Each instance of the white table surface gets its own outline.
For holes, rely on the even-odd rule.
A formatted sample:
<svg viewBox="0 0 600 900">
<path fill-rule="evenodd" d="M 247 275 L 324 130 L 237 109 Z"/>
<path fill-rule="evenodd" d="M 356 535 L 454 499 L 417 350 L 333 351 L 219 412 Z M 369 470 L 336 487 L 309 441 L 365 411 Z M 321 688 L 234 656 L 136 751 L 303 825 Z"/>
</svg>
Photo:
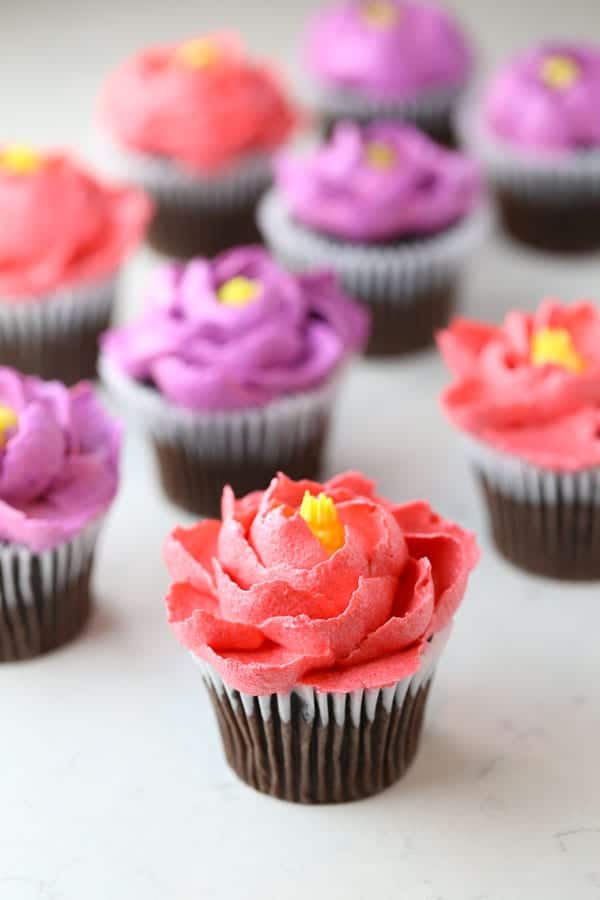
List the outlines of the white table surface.
<svg viewBox="0 0 600 900">
<path fill-rule="evenodd" d="M 129 434 L 124 460 L 122 489 L 103 538 L 96 568 L 97 606 L 88 630 L 76 643 L 37 661 L 0 668 L 0 900 L 306 900 L 370 900 L 374 897 L 419 900 L 587 900 L 600 897 L 600 598 L 599 586 L 566 586 L 522 575 L 498 559 L 485 535 L 481 508 L 451 432 L 438 413 L 436 399 L 446 375 L 432 352 L 403 362 L 357 363 L 345 386 L 328 454 L 328 472 L 357 467 L 377 477 L 381 491 L 398 500 L 426 496 L 439 510 L 480 532 L 483 558 L 458 619 L 435 685 L 420 755 L 408 777 L 383 795 L 350 806 L 314 808 L 289 805 L 257 794 L 237 781 L 223 761 L 216 726 L 197 671 L 167 629 L 162 601 L 167 582 L 160 551 L 164 536 L 175 523 L 190 521 L 161 499 L 148 450 L 139 436 Z M 251 43 L 291 64 L 291 38 L 311 3 L 169 2 L 30 2 L 2 7 L 0 74 L 4 136 L 37 141 L 85 144 L 90 100 L 103 71 L 134 46 L 163 36 L 176 37 L 231 20 L 245 26 Z M 497 320 L 509 306 L 533 307 L 543 294 L 600 296 L 600 263 L 593 259 L 569 262 L 528 255 L 495 236 L 473 261 L 465 282 L 464 311 Z M 542 33 L 598 34 L 600 10 L 592 0 L 577 0 L 553 9 L 554 2 L 464 2 L 455 6 L 471 16 L 473 32 L 492 59 Z M 122 316 L 139 307 L 150 256 L 140 255 L 124 284 Z"/>
</svg>

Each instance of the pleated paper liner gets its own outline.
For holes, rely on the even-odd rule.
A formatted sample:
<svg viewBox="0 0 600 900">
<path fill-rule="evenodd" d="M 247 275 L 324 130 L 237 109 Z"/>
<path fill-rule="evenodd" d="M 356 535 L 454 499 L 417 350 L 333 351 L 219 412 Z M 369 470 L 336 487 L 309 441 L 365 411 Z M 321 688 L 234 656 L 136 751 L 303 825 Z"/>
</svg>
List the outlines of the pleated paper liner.
<svg viewBox="0 0 600 900">
<path fill-rule="evenodd" d="M 358 690 L 345 694 L 319 692 L 311 688 L 299 687 L 286 694 L 275 694 L 256 697 L 229 688 L 211 668 L 196 658 L 202 669 L 218 722 L 227 761 L 235 773 L 246 783 L 257 790 L 283 800 L 309 804 L 338 803 L 362 799 L 380 792 L 397 781 L 409 768 L 416 756 L 422 731 L 427 701 L 436 665 L 449 633 L 448 627 L 429 643 L 417 673 L 388 688 Z"/>
<path fill-rule="evenodd" d="M 156 453 L 161 482 L 166 495 L 180 507 L 199 515 L 219 517 L 221 496 L 224 485 L 230 484 L 238 496 L 259 489 L 265 489 L 277 471 L 284 471 L 292 478 L 318 478 L 338 381 L 337 372 L 327 383 L 313 390 L 282 397 L 262 407 L 226 412 L 196 412 L 175 407 L 152 388 L 138 383 L 125 375 L 104 356 L 99 361 L 102 378 L 124 410 L 129 410 L 149 436 Z"/>
<path fill-rule="evenodd" d="M 485 237 L 490 225 L 490 212 L 484 206 L 457 224 L 434 236 L 397 243 L 371 245 L 346 243 L 317 233 L 297 223 L 288 212 L 280 192 L 274 189 L 267 193 L 261 202 L 258 214 L 259 225 L 267 243 L 275 255 L 292 270 L 333 269 L 348 293 L 365 304 L 371 312 L 371 333 L 366 353 L 373 356 L 396 355 L 424 348 L 431 345 L 436 331 L 447 324 L 453 312 L 463 267 L 471 254 Z"/>
<path fill-rule="evenodd" d="M 56 379 L 70 386 L 83 379 L 95 379 L 97 372 L 98 338 L 109 327 L 116 293 L 116 277 L 67 289 L 32 302 L 26 302 L 4 298 L 0 300 L 0 365 L 11 366 L 26 374 L 36 375 L 47 380 Z"/>
<path fill-rule="evenodd" d="M 0 545 L 0 662 L 9 662 L 29 659 L 53 650 L 70 641 L 81 631 L 88 618 L 91 602 L 90 582 L 97 539 L 101 528 L 101 519 L 89 525 L 69 542 L 36 554 L 23 546 L 7 544 Z"/>
<path fill-rule="evenodd" d="M 494 541 L 501 554 L 512 563 L 531 573 L 563 580 L 584 581 L 600 579 L 600 467 L 573 472 L 559 472 L 534 466 L 520 459 L 506 455 L 467 437 L 466 448 L 486 501 L 489 521 Z"/>
<path fill-rule="evenodd" d="M 156 205 L 156 211 L 147 233 L 147 241 L 156 251 L 170 257 L 188 259 L 196 256 L 213 257 L 232 247 L 260 242 L 261 238 L 256 223 L 256 208 L 260 198 L 271 182 L 271 160 L 268 154 L 255 155 L 213 175 L 195 173 L 166 159 L 126 150 L 117 147 L 104 137 L 97 137 L 96 153 L 99 165 L 114 177 L 141 187 L 152 197 Z"/>
</svg>

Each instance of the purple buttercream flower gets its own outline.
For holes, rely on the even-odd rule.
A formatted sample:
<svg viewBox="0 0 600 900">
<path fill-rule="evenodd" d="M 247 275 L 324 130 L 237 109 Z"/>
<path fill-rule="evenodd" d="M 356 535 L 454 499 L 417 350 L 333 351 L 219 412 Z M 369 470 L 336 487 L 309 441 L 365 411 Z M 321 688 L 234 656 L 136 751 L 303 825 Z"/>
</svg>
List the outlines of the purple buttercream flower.
<svg viewBox="0 0 600 900">
<path fill-rule="evenodd" d="M 444 149 L 410 125 L 387 122 L 360 126 L 348 122 L 338 125 L 329 141 L 310 154 L 284 153 L 276 161 L 276 182 L 292 215 L 301 223 L 326 234 L 353 241 L 373 242 L 438 232 L 461 219 L 473 209 L 481 195 L 481 181 L 476 163 L 459 153 Z"/>
<path fill-rule="evenodd" d="M 45 382 L 33 377 L 26 377 L 9 368 L 0 367 L 0 540 L 26 545 L 33 552 L 39 552 L 69 540 L 106 510 L 117 491 L 121 428 L 108 417 L 99 404 L 90 385 L 83 382 L 70 389 L 58 382 Z"/>
<path fill-rule="evenodd" d="M 483 114 L 485 125 L 492 134 L 523 148 L 555 153 L 600 147 L 600 47 L 574 43 L 548 43 L 530 49 L 513 60 L 492 79 L 483 101 Z"/>
<path fill-rule="evenodd" d="M 310 27 L 305 50 L 307 68 L 319 82 L 328 87 L 353 91 L 374 99 L 411 99 L 426 91 L 460 87 L 466 82 L 472 66 L 472 56 L 464 35 L 450 15 L 434 4 L 404 0 L 345 0 L 318 14 Z"/>
<path fill-rule="evenodd" d="M 345 357 L 365 344 L 368 328 L 367 312 L 338 289 L 334 276 L 327 272 L 293 275 L 278 265 L 262 247 L 248 247 L 226 252 L 212 261 L 201 259 L 182 265 L 171 265 L 161 270 L 151 292 L 152 302 L 139 322 L 106 333 L 102 350 L 131 378 L 154 385 L 164 396 L 177 405 L 194 410 L 231 410 L 263 405 L 280 396 L 317 387 L 329 377 Z"/>
</svg>

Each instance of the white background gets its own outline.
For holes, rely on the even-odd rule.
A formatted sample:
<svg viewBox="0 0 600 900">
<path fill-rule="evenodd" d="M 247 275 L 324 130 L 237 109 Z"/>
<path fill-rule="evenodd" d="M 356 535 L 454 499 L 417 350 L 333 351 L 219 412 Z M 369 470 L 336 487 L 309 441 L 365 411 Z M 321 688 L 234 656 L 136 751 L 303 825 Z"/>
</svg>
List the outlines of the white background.
<svg viewBox="0 0 600 900">
<path fill-rule="evenodd" d="M 159 550 L 169 527 L 189 520 L 162 501 L 146 446 L 134 433 L 128 436 L 121 491 L 102 542 L 96 569 L 98 605 L 90 626 L 78 642 L 43 659 L 0 669 L 0 900 L 306 900 L 367 900 L 375 897 L 414 900 L 586 900 L 600 897 L 600 593 L 598 587 L 568 587 L 521 575 L 497 558 L 485 534 L 481 508 L 452 433 L 438 413 L 437 396 L 446 376 L 434 352 L 396 363 L 358 362 L 345 386 L 328 455 L 328 472 L 359 467 L 377 478 L 381 491 L 398 500 L 426 496 L 444 513 L 479 531 L 483 555 L 436 681 L 420 756 L 409 777 L 379 797 L 345 807 L 303 808 L 262 797 L 239 783 L 225 766 L 212 716 L 197 671 L 166 628 L 162 599 L 167 584 Z M 275 54 L 293 75 L 296 34 L 313 2 L 106 0 L 26 0 L 17 5 L 0 0 L 0 138 L 86 146 L 94 96 L 103 73 L 132 49 L 149 41 L 185 37 L 208 28 L 236 23 L 256 50 Z M 528 255 L 495 237 L 473 261 L 466 279 L 463 305 L 467 313 L 498 320 L 509 307 L 533 307 L 544 294 L 600 296 L 600 264 L 594 259 L 567 262 Z M 462 12 L 488 64 L 531 39 L 547 35 L 599 37 L 600 8 L 596 0 L 464 1 L 453 5 Z M 140 255 L 124 284 L 121 316 L 138 309 L 151 256 Z"/>
</svg>

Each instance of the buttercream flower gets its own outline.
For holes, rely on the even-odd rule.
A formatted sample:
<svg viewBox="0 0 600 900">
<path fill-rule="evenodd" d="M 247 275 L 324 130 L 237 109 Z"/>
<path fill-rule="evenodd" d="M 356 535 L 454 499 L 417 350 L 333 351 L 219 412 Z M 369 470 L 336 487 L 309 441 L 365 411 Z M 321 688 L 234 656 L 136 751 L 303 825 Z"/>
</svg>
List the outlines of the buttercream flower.
<svg viewBox="0 0 600 900">
<path fill-rule="evenodd" d="M 572 471 L 600 465 L 600 314 L 594 304 L 587 301 L 565 306 L 554 300 L 547 300 L 532 314 L 511 312 L 500 327 L 457 319 L 451 327 L 439 335 L 439 346 L 455 380 L 442 397 L 444 409 L 458 427 L 491 446 L 540 466 L 562 471 Z"/>
<path fill-rule="evenodd" d="M 0 541 L 24 545 L 32 551 L 39 552 L 68 541 L 105 512 L 117 491 L 120 429 L 102 410 L 90 386 L 83 382 L 70 390 L 58 382 L 44 382 L 36 378 L 25 377 L 7 367 L 0 367 Z"/>
<path fill-rule="evenodd" d="M 297 122 L 297 113 L 285 97 L 276 76 L 265 64 L 250 60 L 244 53 L 238 38 L 230 34 L 214 33 L 181 43 L 150 47 L 124 62 L 108 79 L 102 95 L 101 115 L 108 128 L 118 142 L 133 150 L 174 160 L 194 171 L 214 171 L 232 164 L 247 155 L 272 150 L 286 139 Z"/>
<path fill-rule="evenodd" d="M 329 141 L 307 155 L 289 153 L 281 156 L 276 169 L 276 182 L 291 213 L 298 221 L 323 233 L 349 240 L 367 242 L 431 234 L 447 228 L 471 212 L 481 197 L 481 184 L 476 164 L 461 154 L 443 149 L 411 126 L 401 123 L 379 122 L 362 127 L 348 122 L 338 125 Z"/>
<path fill-rule="evenodd" d="M 279 474 L 267 490 L 236 500 L 228 487 L 223 494 L 222 521 L 207 520 L 191 528 L 176 528 L 166 544 L 165 555 L 174 582 L 167 600 L 170 623 L 181 642 L 198 657 L 208 662 L 229 687 L 254 695 L 289 691 L 298 684 L 330 692 L 392 685 L 416 672 L 429 639 L 449 624 L 462 599 L 469 574 L 478 556 L 473 536 L 433 513 L 425 502 L 396 505 L 375 496 L 373 484 L 358 473 L 348 473 L 323 484 L 310 481 L 295 482 Z"/>
<path fill-rule="evenodd" d="M 102 342 L 107 357 L 132 379 L 153 385 L 168 401 L 191 410 L 233 410 L 262 406 L 283 395 L 311 390 L 326 381 L 352 351 L 360 348 L 366 339 L 367 315 L 340 291 L 330 273 L 316 273 L 298 276 L 284 270 L 260 247 L 249 247 L 227 252 L 213 261 L 196 260 L 184 266 L 166 266 L 153 288 L 153 301 L 139 322 L 110 332 Z"/>
<path fill-rule="evenodd" d="M 0 145 L 0 301 L 34 302 L 58 289 L 75 287 L 113 276 L 126 256 L 140 240 L 150 217 L 150 201 L 137 189 L 104 184 L 68 156 L 56 152 L 42 153 L 17 145 Z"/>
</svg>

